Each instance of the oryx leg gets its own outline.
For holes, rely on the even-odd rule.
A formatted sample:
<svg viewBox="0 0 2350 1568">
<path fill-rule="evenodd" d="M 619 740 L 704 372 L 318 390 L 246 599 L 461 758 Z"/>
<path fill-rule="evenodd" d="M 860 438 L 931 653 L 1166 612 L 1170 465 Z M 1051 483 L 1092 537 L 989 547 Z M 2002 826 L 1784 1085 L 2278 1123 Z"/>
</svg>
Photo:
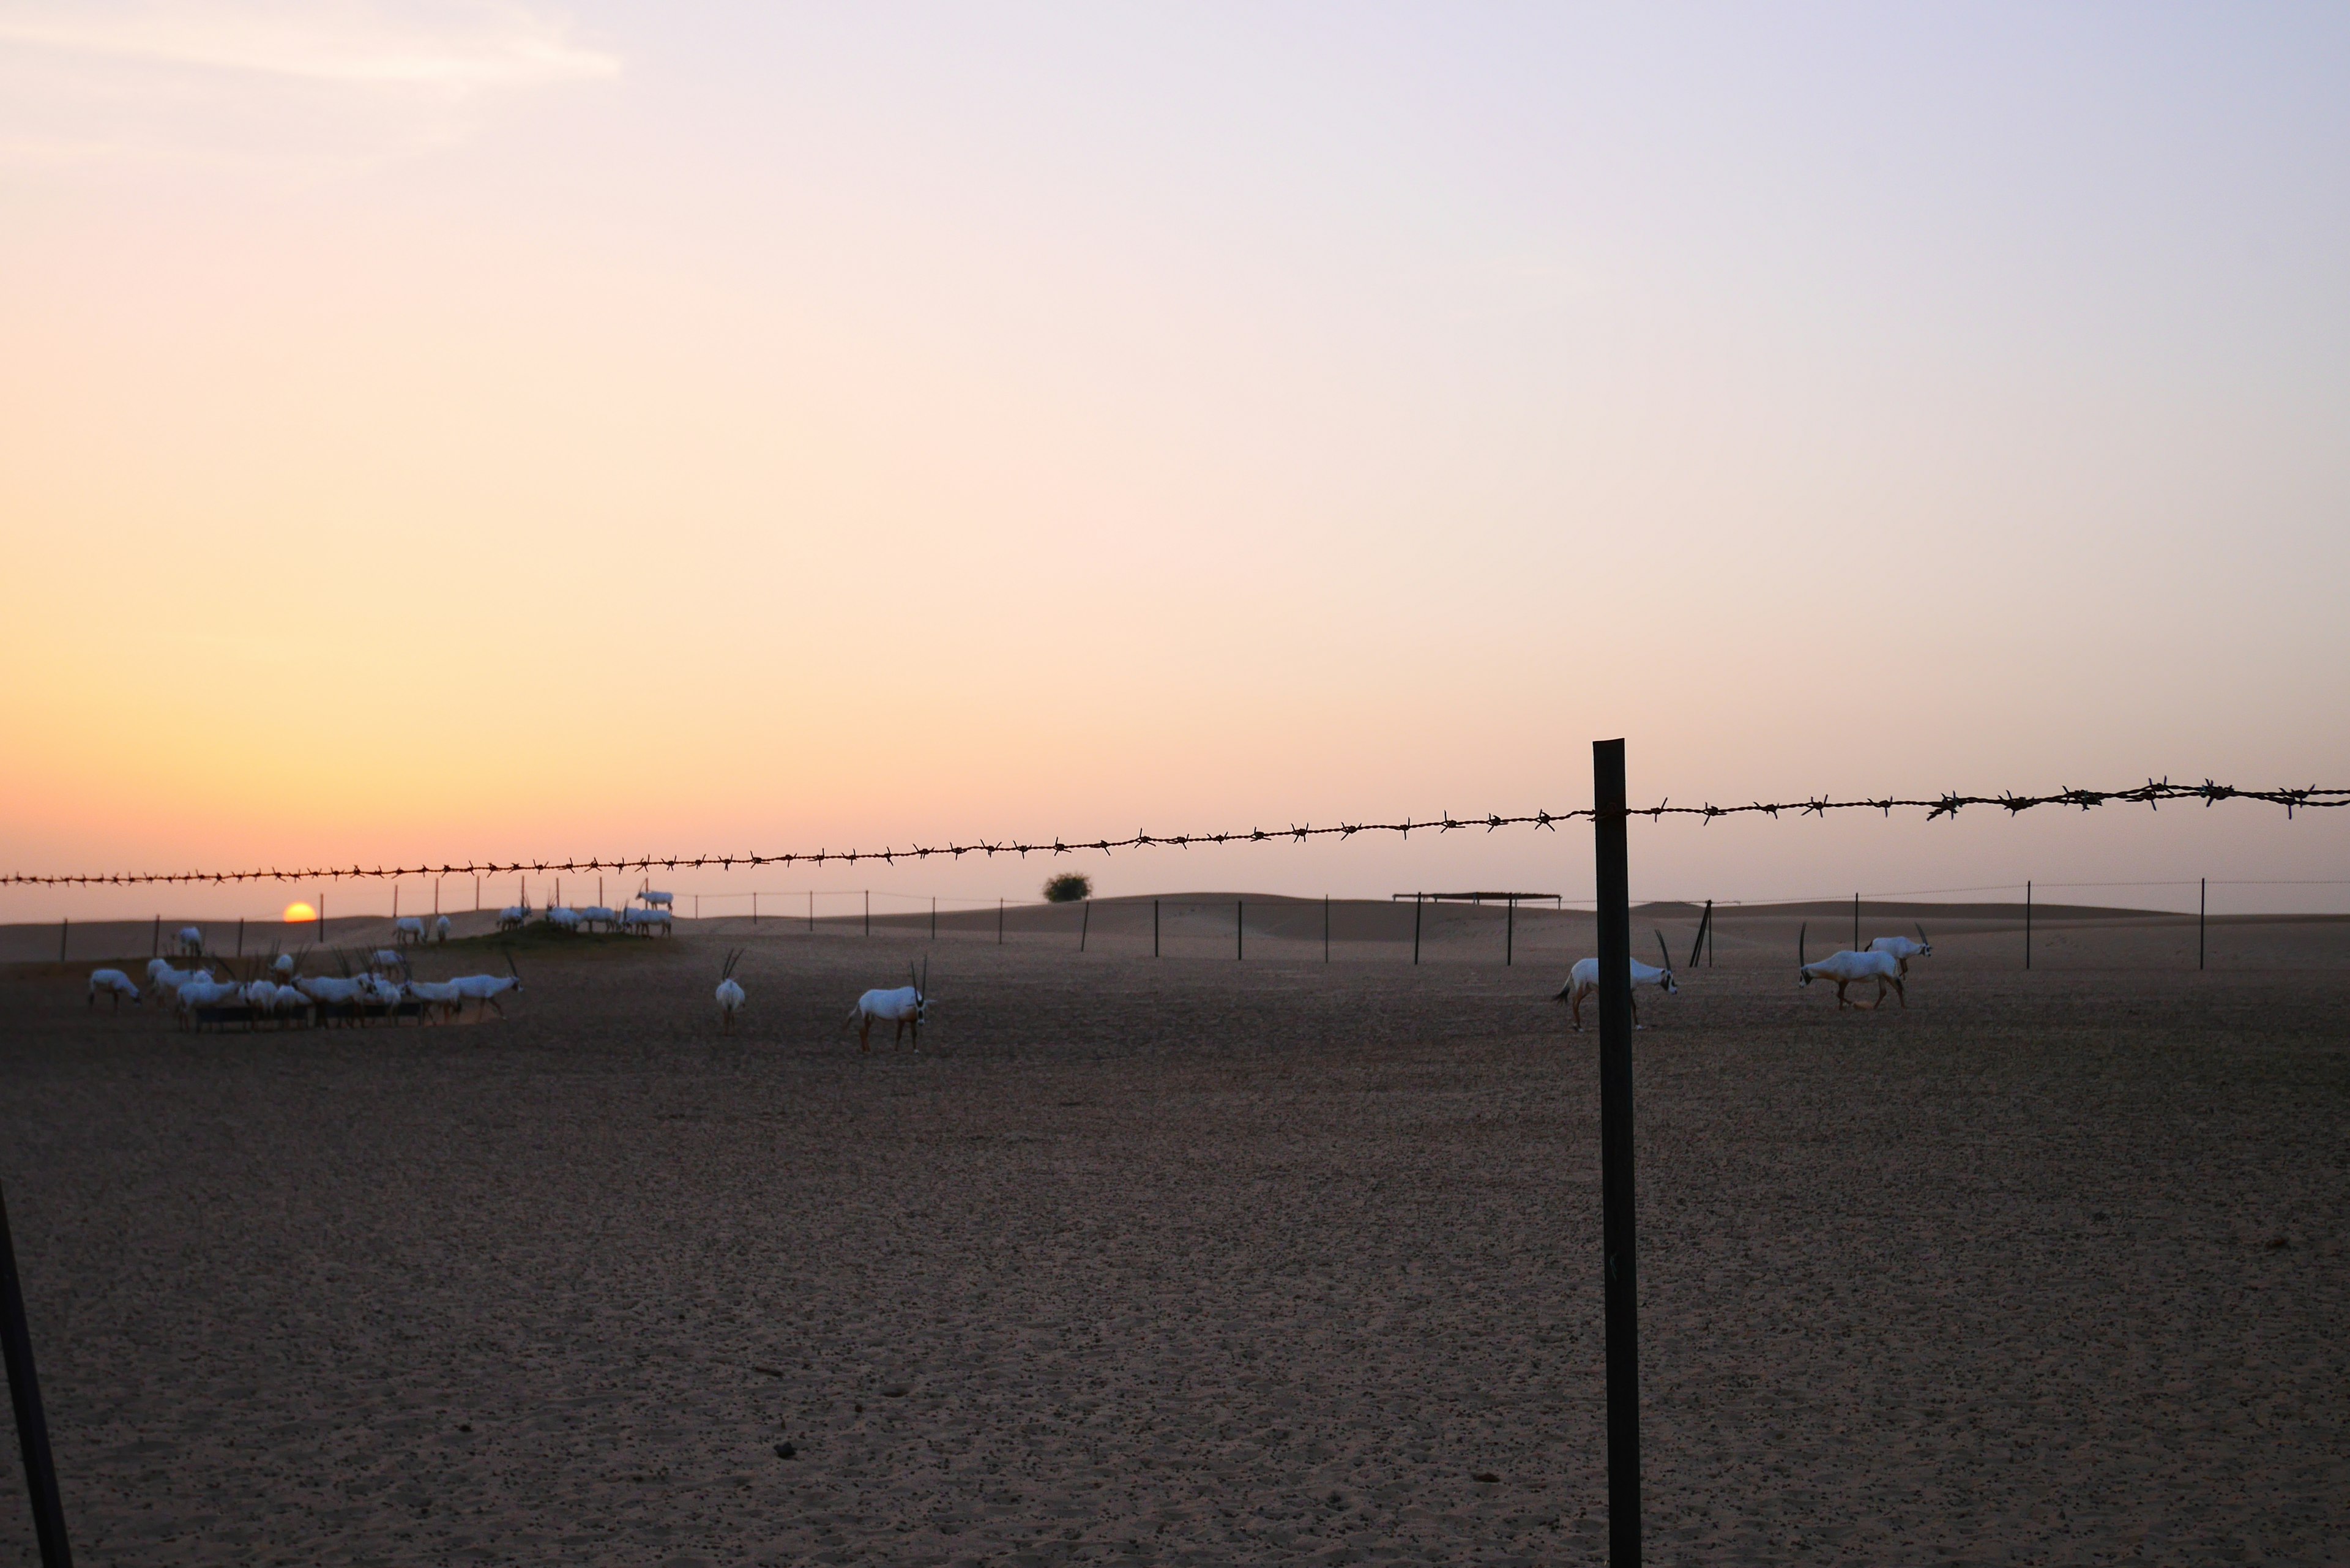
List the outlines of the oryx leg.
<svg viewBox="0 0 2350 1568">
<path fill-rule="evenodd" d="M 869 1053 L 869 1038 L 872 1023 L 872 1014 L 860 1012 L 860 1054 Z"/>
<path fill-rule="evenodd" d="M 1906 988 L 1899 978 L 1894 978 L 1889 981 L 1899 1002 L 1902 1009 L 1906 1011 Z M 1882 987 L 1879 997 L 1880 1004 L 1882 998 Z"/>
</svg>

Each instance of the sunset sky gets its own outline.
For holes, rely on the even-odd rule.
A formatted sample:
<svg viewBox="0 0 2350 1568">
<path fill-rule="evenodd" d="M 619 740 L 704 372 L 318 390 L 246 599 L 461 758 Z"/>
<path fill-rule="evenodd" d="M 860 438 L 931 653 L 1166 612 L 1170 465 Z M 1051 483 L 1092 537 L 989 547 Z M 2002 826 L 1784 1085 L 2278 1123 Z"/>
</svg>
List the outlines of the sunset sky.
<svg viewBox="0 0 2350 1568">
<path fill-rule="evenodd" d="M 2156 774 L 2251 785 L 2350 783 L 2350 10 L 2327 6 L 402 5 L 0 2 L 0 871 L 832 847 L 1006 835 L 1097 836 L 1586 805 L 1592 738 L 1625 735 L 1639 800 L 2125 785 Z M 2228 895 L 2233 908 L 2347 908 L 2350 816 L 2232 808 L 1634 829 L 1635 895 L 1743 897 L 2169 877 L 2304 879 Z M 1587 894 L 1588 833 L 1086 858 L 1106 893 L 1211 887 L 1350 894 L 1495 882 Z M 680 881 L 681 886 L 1027 895 L 1046 867 L 989 863 Z M 0 919 L 270 910 L 311 888 L 210 894 L 0 892 Z"/>
</svg>

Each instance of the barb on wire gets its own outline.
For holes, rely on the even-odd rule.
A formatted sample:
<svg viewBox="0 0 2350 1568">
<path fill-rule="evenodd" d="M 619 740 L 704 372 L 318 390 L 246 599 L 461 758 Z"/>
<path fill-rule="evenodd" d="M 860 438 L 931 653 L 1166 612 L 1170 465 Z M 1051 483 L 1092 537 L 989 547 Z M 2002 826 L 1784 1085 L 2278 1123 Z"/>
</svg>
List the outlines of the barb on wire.
<svg viewBox="0 0 2350 1568">
<path fill-rule="evenodd" d="M 1590 818 L 1590 807 L 1457 819 L 1448 811 L 1433 821 L 1358 822 L 1322 827 L 1295 825 L 1279 832 L 1255 828 L 1201 834 L 1152 835 L 1139 831 L 1117 840 L 1025 842 L 1014 839 L 885 848 L 585 859 L 456 863 L 404 867 L 279 868 L 246 871 L 52 874 L 12 873 L 0 877 L 0 886 L 112 886 L 175 883 L 306 882 L 435 877 L 749 867 L 927 859 L 936 856 L 1054 854 L 1205 844 L 1289 842 L 1388 832 L 1407 838 L 1414 829 L 1526 826 L 1555 831 L 1560 823 Z M 1967 806 L 1998 806 L 2012 815 L 2043 805 L 2096 806 L 2200 800 L 2206 805 L 2234 799 L 2282 805 L 2290 819 L 2297 810 L 2350 806 L 2350 789 L 2309 787 L 2255 790 L 2215 784 L 2174 784 L 2167 777 L 2127 789 L 2100 791 L 2065 787 L 2047 795 L 1945 794 L 1932 798 L 1878 797 L 1841 800 L 1821 795 L 1795 801 L 1726 806 L 1659 805 L 1627 810 L 1627 816 L 1695 816 L 1707 825 L 1725 815 L 1762 815 L 1775 821 L 1783 811 L 1811 816 L 1852 810 L 1924 809 L 1929 821 L 1955 816 Z"/>
</svg>

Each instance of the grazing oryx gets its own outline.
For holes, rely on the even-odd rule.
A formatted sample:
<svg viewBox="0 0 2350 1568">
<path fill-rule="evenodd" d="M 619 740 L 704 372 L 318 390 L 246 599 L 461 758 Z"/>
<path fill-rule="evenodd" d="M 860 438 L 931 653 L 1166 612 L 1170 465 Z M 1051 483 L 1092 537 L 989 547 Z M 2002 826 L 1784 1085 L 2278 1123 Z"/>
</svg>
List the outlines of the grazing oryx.
<svg viewBox="0 0 2350 1568">
<path fill-rule="evenodd" d="M 722 1033 L 731 1032 L 736 1015 L 745 1002 L 744 990 L 733 978 L 734 970 L 744 952 L 741 950 L 733 950 L 726 955 L 720 982 L 713 992 L 720 1011 Z"/>
<path fill-rule="evenodd" d="M 865 992 L 842 1027 L 853 1023 L 860 1026 L 860 1052 L 869 1052 L 870 1030 L 876 1021 L 892 1021 L 897 1026 L 892 1047 L 902 1043 L 909 1025 L 912 1026 L 915 1050 L 919 1053 L 920 1028 L 927 1017 L 927 958 L 920 976 L 917 978 L 910 960 L 910 987 Z"/>
<path fill-rule="evenodd" d="M 496 929 L 501 932 L 518 929 L 526 922 L 532 911 L 527 904 L 504 907 L 497 916 Z"/>
<path fill-rule="evenodd" d="M 445 942 L 449 940 L 452 929 L 452 922 L 448 915 L 440 915 L 433 923 L 433 938 L 438 942 Z"/>
<path fill-rule="evenodd" d="M 93 971 L 88 981 L 88 1005 L 94 1007 L 96 998 L 102 991 L 109 994 L 114 1011 L 119 1012 L 120 1002 L 126 996 L 136 1005 L 143 1004 L 143 997 L 139 986 L 124 972 L 115 969 L 105 968 Z"/>
<path fill-rule="evenodd" d="M 244 987 L 234 980 L 219 982 L 192 979 L 182 982 L 176 990 L 177 1016 L 183 1026 L 193 1026 L 198 1010 L 226 1005 L 240 1001 Z"/>
<path fill-rule="evenodd" d="M 1891 954 L 1898 959 L 1901 975 L 1906 978 L 1909 959 L 1932 956 L 1932 946 L 1920 923 L 1917 923 L 1918 940 L 1914 941 L 1905 937 L 1879 937 L 1872 940 L 1866 950 Z"/>
<path fill-rule="evenodd" d="M 193 925 L 181 929 L 175 935 L 181 956 L 203 957 L 203 936 L 201 929 Z"/>
<path fill-rule="evenodd" d="M 1799 985 L 1808 985 L 1816 978 L 1835 982 L 1839 1007 L 1873 1010 L 1880 1004 L 1889 984 L 1906 1011 L 1906 992 L 1900 974 L 1899 962 L 1890 952 L 1840 950 L 1817 962 L 1804 961 L 1807 922 L 1799 932 Z M 1873 978 L 1878 982 L 1875 1001 L 1866 1005 L 1850 1000 L 1846 993 L 1847 985 Z"/>
<path fill-rule="evenodd" d="M 577 911 L 582 924 L 591 929 L 600 926 L 608 930 L 619 920 L 619 914 L 610 908 L 600 906 L 590 906 Z"/>
<path fill-rule="evenodd" d="M 673 895 L 668 891 L 648 889 L 640 892 L 638 897 L 650 908 L 667 909 L 672 908 Z"/>
<path fill-rule="evenodd" d="M 368 968 L 372 972 L 380 974 L 407 974 L 410 966 L 406 955 L 395 949 L 373 950 L 369 956 Z"/>
<path fill-rule="evenodd" d="M 157 958 L 151 961 L 147 971 L 151 984 L 161 1001 L 174 996 L 181 986 L 192 981 L 211 981 L 212 977 L 209 969 L 183 971 L 173 968 L 166 960 Z"/>
<path fill-rule="evenodd" d="M 1580 1010 L 1585 1000 L 1597 992 L 1600 978 L 1599 961 L 1595 957 L 1579 960 L 1572 968 L 1568 985 L 1554 997 L 1555 1001 L 1569 1002 L 1575 1032 L 1581 1032 Z M 1637 988 L 1653 983 L 1667 994 L 1678 994 L 1678 987 L 1660 930 L 1656 935 L 1665 967 L 1654 969 L 1635 959 L 1629 961 L 1629 980 L 1633 988 L 1632 1014 L 1635 1028 L 1642 1027 L 1638 1016 Z"/>
<path fill-rule="evenodd" d="M 280 953 L 272 960 L 270 967 L 273 973 L 283 982 L 290 980 L 296 971 L 297 961 L 294 955 Z"/>
<path fill-rule="evenodd" d="M 578 911 L 567 907 L 555 906 L 546 909 L 544 916 L 546 923 L 556 929 L 568 932 L 577 933 L 582 927 L 582 918 Z"/>
<path fill-rule="evenodd" d="M 395 946 L 421 945 L 426 940 L 424 920 L 419 917 L 400 917 L 394 920 Z"/>
<path fill-rule="evenodd" d="M 484 974 L 456 978 L 449 983 L 457 988 L 462 1000 L 473 1001 L 495 1010 L 504 1017 L 504 1008 L 497 999 L 509 992 L 520 992 L 523 986 L 511 957 L 508 953 L 506 959 L 510 972 L 505 978 Z"/>
<path fill-rule="evenodd" d="M 636 909 L 632 907 L 619 911 L 619 923 L 623 932 L 640 932 L 649 937 L 660 934 L 673 934 L 672 913 L 668 908 Z"/>
</svg>

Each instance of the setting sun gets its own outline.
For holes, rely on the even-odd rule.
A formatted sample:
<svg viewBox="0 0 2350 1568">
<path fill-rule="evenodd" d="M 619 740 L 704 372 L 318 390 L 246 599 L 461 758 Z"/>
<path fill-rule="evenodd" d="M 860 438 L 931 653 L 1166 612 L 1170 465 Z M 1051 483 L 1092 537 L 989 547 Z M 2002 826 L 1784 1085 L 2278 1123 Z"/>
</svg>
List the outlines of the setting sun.
<svg viewBox="0 0 2350 1568">
<path fill-rule="evenodd" d="M 282 922 L 295 923 L 317 920 L 317 912 L 310 903 L 296 900 L 286 906 L 281 916 Z"/>
</svg>

